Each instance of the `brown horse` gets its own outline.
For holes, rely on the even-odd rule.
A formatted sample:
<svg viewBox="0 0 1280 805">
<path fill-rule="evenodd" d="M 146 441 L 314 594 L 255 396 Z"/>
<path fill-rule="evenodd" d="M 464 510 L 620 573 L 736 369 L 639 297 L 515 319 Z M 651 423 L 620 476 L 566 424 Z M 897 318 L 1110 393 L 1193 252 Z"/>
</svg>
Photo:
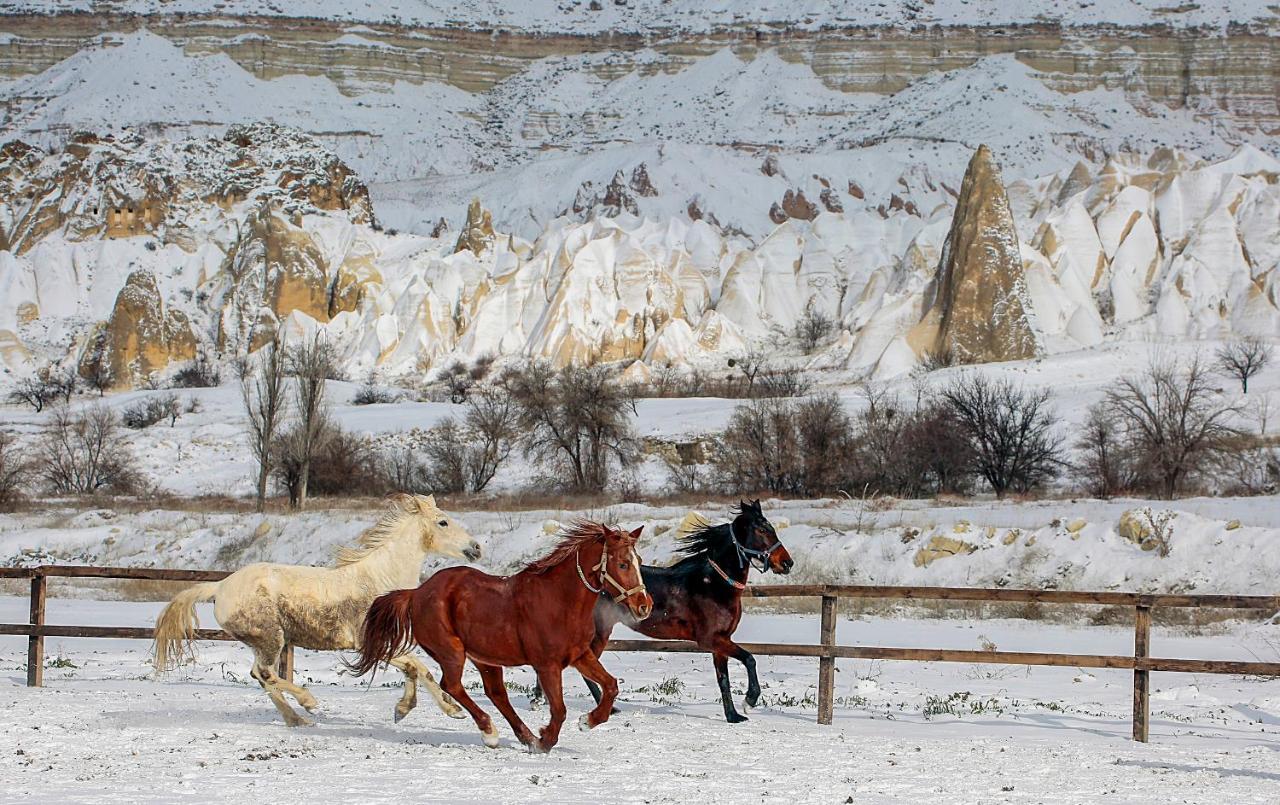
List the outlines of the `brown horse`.
<svg viewBox="0 0 1280 805">
<path fill-rule="evenodd" d="M 562 670 L 571 666 L 602 688 L 602 700 L 579 724 L 586 730 L 607 721 L 618 692 L 617 680 L 606 671 L 591 648 L 596 634 L 593 611 L 602 593 L 627 606 L 632 616 L 643 621 L 653 606 L 640 575 L 641 561 L 634 548 L 642 528 L 627 532 L 580 520 L 565 532 L 554 550 L 510 577 L 496 577 L 465 566 L 441 570 L 416 589 L 396 591 L 376 598 L 365 617 L 359 658 L 348 666 L 361 675 L 404 654 L 416 642 L 441 665 L 441 687 L 470 713 L 481 731 L 485 745 L 496 748 L 499 736 L 490 716 L 476 704 L 462 685 L 463 668 L 468 657 L 479 671 L 486 694 L 507 720 L 520 741 L 534 751 L 546 752 L 556 744 L 566 713 L 562 692 Z M 531 665 L 550 702 L 551 720 L 537 738 L 517 715 L 507 696 L 502 668 Z"/>
<path fill-rule="evenodd" d="M 615 626 L 621 622 L 647 636 L 659 639 L 691 640 L 711 653 L 726 720 L 732 724 L 747 720 L 734 706 L 729 682 L 728 659 L 735 659 L 747 669 L 748 681 L 743 709 L 755 707 L 761 695 L 754 656 L 735 642 L 732 637 L 742 617 L 741 600 L 752 566 L 779 574 L 789 574 L 794 562 L 757 501 L 741 501 L 731 522 L 713 526 L 702 521 L 684 539 L 679 551 L 685 558 L 670 567 L 642 567 L 642 577 L 655 602 L 653 615 L 641 623 L 631 623 L 625 610 L 602 598 L 595 611 L 597 633 L 591 648 L 596 657 L 603 651 Z M 588 677 L 587 684 L 598 703 L 601 698 L 599 690 Z M 534 700 L 542 698 L 535 688 Z"/>
</svg>

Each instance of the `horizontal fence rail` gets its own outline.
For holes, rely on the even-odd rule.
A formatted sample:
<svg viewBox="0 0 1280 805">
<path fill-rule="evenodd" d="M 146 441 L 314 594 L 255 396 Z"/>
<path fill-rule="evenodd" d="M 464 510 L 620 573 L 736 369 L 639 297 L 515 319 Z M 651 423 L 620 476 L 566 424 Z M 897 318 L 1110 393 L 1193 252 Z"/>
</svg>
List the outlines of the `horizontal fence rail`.
<svg viewBox="0 0 1280 805">
<path fill-rule="evenodd" d="M 833 723 L 835 659 L 856 659 L 1121 669 L 1134 673 L 1133 739 L 1146 742 L 1149 730 L 1149 672 L 1170 672 L 1280 676 L 1280 663 L 1150 657 L 1149 651 L 1152 608 L 1200 608 L 1280 611 L 1280 596 L 1201 595 L 1006 589 L 843 585 L 751 585 L 745 593 L 754 597 L 820 598 L 820 644 L 741 643 L 748 652 L 763 656 L 813 657 L 819 659 L 818 722 Z M 836 645 L 835 632 L 838 602 L 842 599 L 932 600 L 1134 607 L 1135 611 L 1135 639 L 1133 655 L 1105 655 Z M 49 577 L 89 579 L 135 579 L 178 582 L 217 581 L 230 574 L 224 571 L 48 565 L 30 568 L 0 568 L 0 579 L 29 579 L 31 583 L 31 617 L 27 624 L 0 624 L 0 635 L 28 636 L 27 685 L 42 685 L 45 637 L 152 639 L 153 629 L 145 627 L 46 625 L 45 604 Z M 688 641 L 657 640 L 610 640 L 608 651 L 704 653 L 708 650 Z M 197 640 L 235 640 L 218 629 L 200 629 L 195 631 Z M 292 679 L 293 649 L 290 645 L 282 658 L 282 674 Z"/>
</svg>

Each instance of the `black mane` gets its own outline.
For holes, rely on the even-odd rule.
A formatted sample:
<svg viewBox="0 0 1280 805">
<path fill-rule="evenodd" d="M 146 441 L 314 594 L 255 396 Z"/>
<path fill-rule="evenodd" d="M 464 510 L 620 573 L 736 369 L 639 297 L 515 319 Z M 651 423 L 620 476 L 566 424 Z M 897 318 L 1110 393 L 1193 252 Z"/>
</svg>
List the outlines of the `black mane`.
<svg viewBox="0 0 1280 805">
<path fill-rule="evenodd" d="M 688 533 L 680 539 L 676 552 L 685 558 L 704 557 L 712 554 L 726 547 L 732 538 L 732 522 L 728 522 L 714 525 L 698 516 L 695 527 Z"/>
</svg>

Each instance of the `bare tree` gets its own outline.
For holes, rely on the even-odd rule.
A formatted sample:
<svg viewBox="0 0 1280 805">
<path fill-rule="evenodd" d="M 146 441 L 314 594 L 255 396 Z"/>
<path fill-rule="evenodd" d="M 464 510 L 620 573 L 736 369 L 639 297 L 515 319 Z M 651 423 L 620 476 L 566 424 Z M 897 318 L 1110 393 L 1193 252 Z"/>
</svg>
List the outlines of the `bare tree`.
<svg viewBox="0 0 1280 805">
<path fill-rule="evenodd" d="M 1105 396 L 1109 409 L 1126 430 L 1142 462 L 1149 466 L 1165 498 L 1172 498 L 1188 477 L 1205 470 L 1211 462 L 1235 449 L 1240 433 L 1229 421 L 1238 412 L 1235 406 L 1217 397 L 1209 370 L 1197 357 L 1184 369 L 1169 363 L 1153 363 L 1142 376 L 1121 378 Z"/>
<path fill-rule="evenodd" d="M 250 446 L 258 466 L 256 494 L 258 512 L 264 511 L 268 480 L 273 466 L 273 449 L 287 406 L 285 394 L 285 357 L 278 336 L 259 350 L 257 373 L 245 372 L 241 377 L 241 394 L 247 416 L 247 428 Z"/>
<path fill-rule="evenodd" d="M 1256 337 L 1245 337 L 1232 340 L 1223 346 L 1216 352 L 1216 359 L 1222 371 L 1240 381 L 1243 393 L 1248 394 L 1248 381 L 1265 367 L 1271 357 L 1271 350 L 1268 344 Z"/>
<path fill-rule="evenodd" d="M 631 464 L 635 457 L 635 443 L 629 417 L 634 414 L 634 400 L 612 381 L 604 368 L 567 366 L 557 371 L 544 362 L 535 361 L 523 369 L 508 371 L 502 379 L 502 385 L 518 405 L 525 452 L 538 460 L 559 465 L 569 479 L 569 484 L 575 491 L 598 492 L 607 486 L 613 466 Z"/>
<path fill-rule="evenodd" d="M 1061 457 L 1061 437 L 1056 434 L 1057 419 L 1048 406 L 1049 390 L 1032 391 L 1021 388 L 1008 381 L 993 381 L 976 372 L 968 372 L 942 391 L 941 396 L 951 410 L 961 435 L 968 441 L 973 453 L 976 472 L 991 486 L 997 497 L 1003 497 L 1007 491 L 1025 492 L 1054 477 L 1063 465 Z"/>
<path fill-rule="evenodd" d="M 82 361 L 80 371 L 87 385 L 98 392 L 100 397 L 104 396 L 105 391 L 111 388 L 114 381 L 109 363 L 106 359 L 108 344 L 107 331 L 103 328 L 98 328 L 93 334 L 91 343 L 86 352 L 87 359 Z"/>
<path fill-rule="evenodd" d="M 0 511 L 7 510 L 21 495 L 28 468 L 28 462 L 20 452 L 16 438 L 8 431 L 0 431 Z"/>
<path fill-rule="evenodd" d="M 54 493 L 92 494 L 104 491 L 128 493 L 136 490 L 140 483 L 140 477 L 134 468 L 134 458 L 119 433 L 119 423 L 114 413 L 102 403 L 73 414 L 65 405 L 54 408 L 36 443 L 34 462 L 38 472 Z"/>
<path fill-rule="evenodd" d="M 299 478 L 296 495 L 291 495 L 291 506 L 303 510 L 306 505 L 311 463 L 314 457 L 323 446 L 328 430 L 328 410 L 325 393 L 328 378 L 336 374 L 336 361 L 331 348 L 318 334 L 309 342 L 303 342 L 289 353 L 289 366 L 295 380 L 295 404 L 298 421 L 286 443 L 291 457 L 298 465 Z"/>
<path fill-rule="evenodd" d="M 834 393 L 796 401 L 772 398 L 753 401 L 737 406 L 721 439 L 720 448 L 713 453 L 712 462 L 722 482 L 737 493 L 768 491 L 776 494 L 813 495 L 838 491 L 845 480 L 851 451 L 851 422 Z"/>
<path fill-rule="evenodd" d="M 32 406 L 35 412 L 39 413 L 59 396 L 59 390 L 53 385 L 49 383 L 47 376 L 31 375 L 18 381 L 8 395 L 9 402 L 16 404 L 26 404 Z"/>
<path fill-rule="evenodd" d="M 518 436 L 519 409 L 510 395 L 494 387 L 486 386 L 470 395 L 467 402 L 468 409 L 464 421 L 471 434 L 471 457 L 467 471 L 468 490 L 473 493 L 483 491 L 513 450 Z"/>
<path fill-rule="evenodd" d="M 812 353 L 820 343 L 826 339 L 835 328 L 835 322 L 824 314 L 808 306 L 794 326 L 794 335 L 802 350 L 806 354 Z"/>
</svg>

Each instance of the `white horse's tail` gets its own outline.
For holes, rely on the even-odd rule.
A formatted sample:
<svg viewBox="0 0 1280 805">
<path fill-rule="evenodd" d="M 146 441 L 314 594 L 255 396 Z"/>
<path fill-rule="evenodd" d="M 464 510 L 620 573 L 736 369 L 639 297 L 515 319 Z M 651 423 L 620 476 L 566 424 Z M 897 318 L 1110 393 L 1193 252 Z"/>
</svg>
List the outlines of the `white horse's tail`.
<svg viewBox="0 0 1280 805">
<path fill-rule="evenodd" d="M 154 632 L 154 666 L 157 672 L 162 672 L 195 660 L 195 630 L 199 626 L 195 610 L 196 603 L 212 600 L 215 596 L 220 582 L 208 582 L 194 585 L 175 596 L 158 617 Z"/>
</svg>

